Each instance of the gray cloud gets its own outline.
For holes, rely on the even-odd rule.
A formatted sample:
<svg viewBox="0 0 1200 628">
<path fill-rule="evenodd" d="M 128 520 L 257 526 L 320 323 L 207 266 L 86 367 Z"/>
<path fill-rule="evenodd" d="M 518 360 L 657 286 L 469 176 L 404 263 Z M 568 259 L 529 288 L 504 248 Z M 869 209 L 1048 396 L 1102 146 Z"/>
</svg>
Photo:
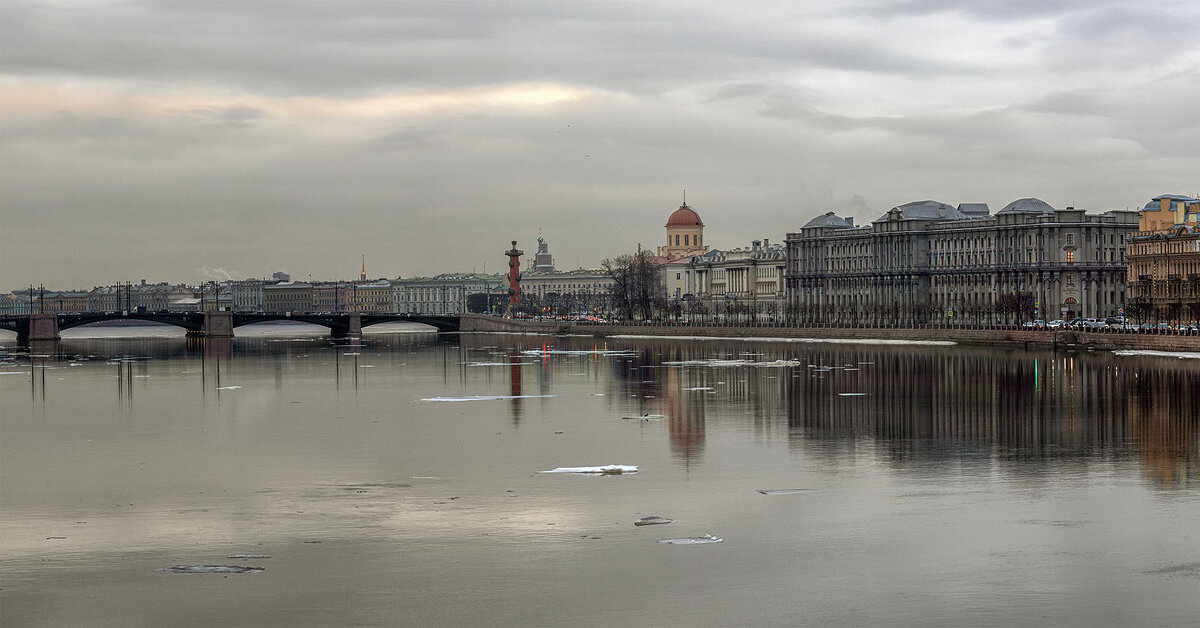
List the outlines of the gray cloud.
<svg viewBox="0 0 1200 628">
<path fill-rule="evenodd" d="M 683 187 L 709 226 L 705 239 L 719 247 L 743 246 L 751 238 L 781 239 L 814 215 L 833 209 L 870 221 L 890 207 L 921 198 L 1002 205 L 1025 195 L 1096 210 L 1139 205 L 1160 192 L 1198 192 L 1200 45 L 1185 35 L 1200 26 L 1200 10 L 1185 3 L 1044 2 L 770 3 L 451 2 L 115 2 L 73 5 L 9 0 L 0 23 L 0 92 L 5 111 L 0 140 L 0 290 L 36 282 L 76 288 L 128 278 L 199 282 L 206 267 L 262 276 L 283 268 L 305 278 L 353 277 L 365 252 L 369 274 L 392 276 L 475 269 L 501 270 L 509 239 L 530 242 L 542 226 L 560 266 L 589 265 L 641 245 L 654 247 Z"/>
</svg>

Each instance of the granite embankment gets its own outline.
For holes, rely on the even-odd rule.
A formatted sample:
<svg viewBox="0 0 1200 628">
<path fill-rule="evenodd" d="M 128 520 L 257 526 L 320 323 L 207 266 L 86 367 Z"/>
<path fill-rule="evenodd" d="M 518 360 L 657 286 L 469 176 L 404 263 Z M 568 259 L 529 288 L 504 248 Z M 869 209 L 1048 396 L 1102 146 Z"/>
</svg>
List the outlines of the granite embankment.
<svg viewBox="0 0 1200 628">
<path fill-rule="evenodd" d="M 467 315 L 462 318 L 462 331 L 471 331 L 594 335 L 600 337 L 624 335 L 653 336 L 696 336 L 720 338 L 779 338 L 834 341 L 861 339 L 909 341 L 948 341 L 963 345 L 990 346 L 1061 350 L 1144 350 L 1200 352 L 1200 336 L 1193 335 L 1116 333 L 1100 332 L 1002 329 L 927 328 L 754 327 L 687 325 L 600 325 L 558 321 L 528 321 L 485 316 Z"/>
</svg>

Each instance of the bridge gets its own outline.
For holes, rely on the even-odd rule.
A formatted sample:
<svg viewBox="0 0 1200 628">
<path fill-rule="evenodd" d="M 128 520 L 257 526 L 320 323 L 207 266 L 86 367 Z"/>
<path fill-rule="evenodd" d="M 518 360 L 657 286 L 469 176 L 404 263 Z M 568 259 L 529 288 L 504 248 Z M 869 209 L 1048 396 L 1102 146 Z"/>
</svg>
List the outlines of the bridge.
<svg viewBox="0 0 1200 628">
<path fill-rule="evenodd" d="M 429 315 L 362 313 L 243 313 L 222 311 L 198 313 L 140 312 L 118 312 L 63 314 L 43 314 L 8 316 L 0 317 L 0 328 L 18 333 L 18 343 L 33 340 L 58 340 L 62 330 L 108 321 L 144 321 L 170 325 L 186 329 L 188 335 L 214 337 L 233 337 L 235 327 L 277 321 L 290 321 L 314 324 L 328 328 L 334 337 L 354 336 L 361 333 L 362 328 L 382 323 L 399 322 L 419 323 L 435 327 L 439 333 L 460 331 L 462 317 L 455 315 Z"/>
</svg>

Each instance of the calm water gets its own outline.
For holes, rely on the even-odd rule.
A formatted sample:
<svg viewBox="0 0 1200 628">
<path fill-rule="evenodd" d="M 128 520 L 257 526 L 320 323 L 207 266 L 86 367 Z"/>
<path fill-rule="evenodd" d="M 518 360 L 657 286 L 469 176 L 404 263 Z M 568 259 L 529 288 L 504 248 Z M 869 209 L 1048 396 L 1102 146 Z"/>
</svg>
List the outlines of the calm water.
<svg viewBox="0 0 1200 628">
<path fill-rule="evenodd" d="M 0 340 L 0 625 L 9 626 L 410 626 L 1003 625 L 1195 625 L 1200 616 L 1200 360 L 1105 354 L 1070 355 L 943 347 L 490 335 L 367 334 L 360 342 L 335 344 L 319 330 L 276 326 L 225 342 L 192 342 L 170 329 L 143 330 L 157 337 L 124 338 L 138 329 L 73 329 L 60 343 L 21 349 L 9 335 Z M 545 469 L 609 464 L 637 465 L 637 474 L 598 476 L 538 474 Z M 172 573 L 170 566 L 262 566 L 252 573 Z M 724 539 L 720 544 L 668 545 L 659 540 L 709 535 Z M 648 515 L 674 519 L 667 525 L 634 526 Z M 425 401 L 475 396 L 517 397 L 468 401 Z M 811 489 L 772 496 L 758 490 Z M 621 419 L 664 414 L 662 421 Z"/>
</svg>

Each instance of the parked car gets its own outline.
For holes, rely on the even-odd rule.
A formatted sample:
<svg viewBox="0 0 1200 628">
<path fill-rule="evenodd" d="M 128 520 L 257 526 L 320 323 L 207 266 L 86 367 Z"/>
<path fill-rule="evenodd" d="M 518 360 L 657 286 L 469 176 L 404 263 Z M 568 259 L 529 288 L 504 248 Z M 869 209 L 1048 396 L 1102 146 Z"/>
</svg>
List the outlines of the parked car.
<svg viewBox="0 0 1200 628">
<path fill-rule="evenodd" d="M 1067 326 L 1067 322 L 1061 319 L 1053 320 L 1046 324 L 1046 327 L 1053 329 L 1062 328 Z"/>
</svg>

